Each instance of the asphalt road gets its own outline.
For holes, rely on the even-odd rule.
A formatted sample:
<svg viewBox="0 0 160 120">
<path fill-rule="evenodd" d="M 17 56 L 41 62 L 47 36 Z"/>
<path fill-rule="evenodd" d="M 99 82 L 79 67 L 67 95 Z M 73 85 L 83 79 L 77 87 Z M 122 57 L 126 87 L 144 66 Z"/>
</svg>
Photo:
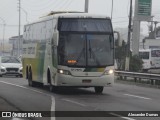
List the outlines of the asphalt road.
<svg viewBox="0 0 160 120">
<path fill-rule="evenodd" d="M 131 85 L 115 83 L 113 87 L 105 87 L 103 94 L 99 95 L 95 93 L 93 88 L 74 89 L 70 89 L 62 88 L 58 93 L 53 93 L 49 92 L 47 87 L 29 87 L 27 80 L 22 78 L 7 77 L 0 78 L 0 99 L 3 99 L 7 105 L 3 104 L 3 109 L 0 101 L 0 110 L 8 111 L 78 111 L 76 112 L 70 112 L 70 114 L 75 115 L 80 115 L 79 117 L 61 117 L 51 118 L 47 117 L 41 118 L 31 118 L 31 119 L 41 120 L 99 120 L 160 120 L 160 112 L 159 113 L 159 117 L 141 117 L 125 116 L 123 115 L 138 111 L 137 113 L 140 113 L 145 110 L 147 114 L 148 111 L 160 111 L 160 93 L 160 89 L 141 87 L 135 85 Z M 94 115 L 98 114 L 97 111 L 108 111 L 107 113 L 111 117 L 83 117 L 79 114 L 81 114 L 85 111 L 89 114 Z M 2 118 L 5 120 L 24 120 L 24 118 Z M 29 118 L 25 118 L 25 120 L 29 120 Z M 66 112 L 59 113 L 62 114 Z M 157 112 L 152 112 L 155 113 Z"/>
</svg>

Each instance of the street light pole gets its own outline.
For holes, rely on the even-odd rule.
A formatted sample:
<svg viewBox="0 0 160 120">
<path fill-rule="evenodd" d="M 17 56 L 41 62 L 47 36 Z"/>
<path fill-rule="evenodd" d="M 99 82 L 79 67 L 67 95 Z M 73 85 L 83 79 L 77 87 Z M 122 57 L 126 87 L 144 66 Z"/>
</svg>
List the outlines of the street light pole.
<svg viewBox="0 0 160 120">
<path fill-rule="evenodd" d="M 17 0 L 19 1 L 19 7 L 18 5 L 19 9 L 19 24 L 18 37 L 19 35 L 18 44 L 18 57 L 20 54 L 20 31 L 21 19 L 21 0 Z"/>
<path fill-rule="evenodd" d="M 113 10 L 113 0 L 112 0 L 112 4 L 111 11 L 111 20 L 112 22 Z"/>
<path fill-rule="evenodd" d="M 88 12 L 89 0 L 85 0 L 85 10 L 84 10 L 87 14 Z"/>
<path fill-rule="evenodd" d="M 28 18 L 28 14 L 26 10 L 24 10 L 21 6 L 21 10 L 26 14 L 26 22 L 29 23 Z"/>
<path fill-rule="evenodd" d="M 127 52 L 125 66 L 125 70 L 128 71 L 129 71 L 129 67 L 130 57 L 130 45 L 131 33 L 131 29 L 132 15 L 132 0 L 130 0 L 130 8 L 129 21 L 128 30 L 128 34 L 127 47 Z"/>
<path fill-rule="evenodd" d="M 5 31 L 5 27 L 6 23 L 5 25 L 5 20 L 0 17 L 0 18 L 3 22 L 3 50 L 2 48 L 3 55 L 4 57 L 4 41 Z"/>
</svg>

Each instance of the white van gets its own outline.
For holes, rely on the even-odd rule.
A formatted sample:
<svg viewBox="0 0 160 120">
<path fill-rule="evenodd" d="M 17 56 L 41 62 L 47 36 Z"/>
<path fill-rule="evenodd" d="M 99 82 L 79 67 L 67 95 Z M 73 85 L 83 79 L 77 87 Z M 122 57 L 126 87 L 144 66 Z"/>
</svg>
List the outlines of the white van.
<svg viewBox="0 0 160 120">
<path fill-rule="evenodd" d="M 148 70 L 152 68 L 160 68 L 160 49 L 140 49 L 139 51 L 139 55 L 140 57 L 143 61 L 143 70 Z"/>
</svg>

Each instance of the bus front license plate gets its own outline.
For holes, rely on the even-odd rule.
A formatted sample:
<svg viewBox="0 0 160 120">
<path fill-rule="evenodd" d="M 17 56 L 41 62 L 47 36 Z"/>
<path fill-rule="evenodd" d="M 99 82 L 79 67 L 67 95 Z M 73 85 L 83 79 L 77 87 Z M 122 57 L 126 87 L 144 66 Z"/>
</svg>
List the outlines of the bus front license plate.
<svg viewBox="0 0 160 120">
<path fill-rule="evenodd" d="M 87 79 L 83 80 L 82 79 L 82 83 L 91 83 L 91 80 Z"/>
</svg>

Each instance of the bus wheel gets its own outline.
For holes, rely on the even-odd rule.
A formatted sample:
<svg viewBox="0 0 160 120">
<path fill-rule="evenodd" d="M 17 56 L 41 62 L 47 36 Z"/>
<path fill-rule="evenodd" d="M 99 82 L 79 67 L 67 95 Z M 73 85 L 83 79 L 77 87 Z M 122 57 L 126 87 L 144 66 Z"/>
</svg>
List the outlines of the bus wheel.
<svg viewBox="0 0 160 120">
<path fill-rule="evenodd" d="M 28 85 L 33 87 L 32 74 L 33 73 L 29 72 L 28 79 Z"/>
<path fill-rule="evenodd" d="M 49 91 L 52 92 L 57 92 L 58 89 L 59 88 L 55 86 L 50 83 L 49 84 Z"/>
<path fill-rule="evenodd" d="M 54 89 L 52 84 L 50 82 L 49 84 L 49 91 L 51 92 L 55 91 L 52 89 Z"/>
<path fill-rule="evenodd" d="M 103 88 L 105 87 L 99 86 L 93 88 L 95 89 L 95 92 L 99 94 L 103 92 Z"/>
</svg>

